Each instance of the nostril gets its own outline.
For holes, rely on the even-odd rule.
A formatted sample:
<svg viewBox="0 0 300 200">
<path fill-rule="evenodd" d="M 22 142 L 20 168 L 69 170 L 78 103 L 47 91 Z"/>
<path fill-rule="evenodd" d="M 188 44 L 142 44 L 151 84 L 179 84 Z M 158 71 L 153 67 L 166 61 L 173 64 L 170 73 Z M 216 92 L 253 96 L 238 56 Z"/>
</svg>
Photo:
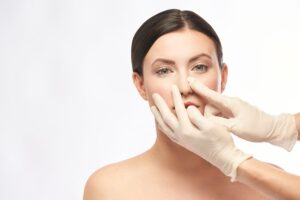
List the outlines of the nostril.
<svg viewBox="0 0 300 200">
<path fill-rule="evenodd" d="M 192 93 L 192 90 L 188 81 L 187 78 L 186 74 L 183 75 L 183 74 L 179 77 L 178 78 L 177 83 L 180 93 L 182 96 L 186 96 Z"/>
<path fill-rule="evenodd" d="M 180 91 L 180 92 L 182 96 L 186 96 L 192 94 L 192 89 L 189 87 L 187 87 L 181 90 Z"/>
</svg>

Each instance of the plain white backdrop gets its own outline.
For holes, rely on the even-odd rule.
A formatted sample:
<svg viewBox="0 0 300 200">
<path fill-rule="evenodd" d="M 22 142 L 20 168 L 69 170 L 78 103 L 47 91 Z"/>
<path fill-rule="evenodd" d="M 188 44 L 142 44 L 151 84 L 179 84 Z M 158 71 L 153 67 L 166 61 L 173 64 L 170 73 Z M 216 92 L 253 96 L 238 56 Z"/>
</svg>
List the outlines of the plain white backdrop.
<svg viewBox="0 0 300 200">
<path fill-rule="evenodd" d="M 151 16 L 165 9 L 174 8 L 193 10 L 204 18 L 215 28 L 223 44 L 225 62 L 229 65 L 229 79 L 225 94 L 239 97 L 259 107 L 269 113 L 300 112 L 300 36 L 300 2 L 295 0 L 269 1 L 254 0 L 245 2 L 236 0 L 223 1 L 213 0 L 183 1 L 165 0 L 139 1 L 39 0 L 0 0 L 0 200 L 82 199 L 84 184 L 91 173 L 104 165 L 126 159 L 147 150 L 155 141 L 154 121 L 146 102 L 140 98 L 132 83 L 131 74 L 130 50 L 132 37 L 140 25 Z M 290 153 L 267 144 L 255 144 L 235 138 L 236 143 L 243 151 L 253 154 L 256 158 L 273 163 L 293 173 L 300 174 L 300 143 Z"/>
</svg>

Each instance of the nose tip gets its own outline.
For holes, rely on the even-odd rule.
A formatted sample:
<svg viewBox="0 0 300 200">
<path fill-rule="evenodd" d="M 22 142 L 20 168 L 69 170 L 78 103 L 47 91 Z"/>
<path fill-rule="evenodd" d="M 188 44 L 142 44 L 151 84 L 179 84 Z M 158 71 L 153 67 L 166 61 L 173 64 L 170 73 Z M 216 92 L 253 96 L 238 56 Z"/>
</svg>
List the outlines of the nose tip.
<svg viewBox="0 0 300 200">
<path fill-rule="evenodd" d="M 182 96 L 186 96 L 192 93 L 192 90 L 187 80 L 187 77 L 183 77 L 185 78 L 181 78 L 178 82 L 178 87 L 180 92 Z"/>
</svg>

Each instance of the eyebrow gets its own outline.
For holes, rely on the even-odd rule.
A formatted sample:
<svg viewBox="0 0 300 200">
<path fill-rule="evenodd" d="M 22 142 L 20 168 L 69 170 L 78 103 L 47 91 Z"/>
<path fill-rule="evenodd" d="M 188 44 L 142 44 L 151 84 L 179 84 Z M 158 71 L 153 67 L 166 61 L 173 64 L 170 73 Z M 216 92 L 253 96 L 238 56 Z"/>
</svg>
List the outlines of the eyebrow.
<svg viewBox="0 0 300 200">
<path fill-rule="evenodd" d="M 188 63 L 194 62 L 196 60 L 202 57 L 205 57 L 210 59 L 210 60 L 212 59 L 211 56 L 205 53 L 200 53 L 202 54 L 198 54 L 189 59 Z M 175 62 L 175 61 L 163 58 L 157 58 L 157 60 L 156 58 L 152 64 L 152 67 L 155 63 L 159 62 L 162 62 L 168 64 L 173 64 L 174 66 Z"/>
</svg>

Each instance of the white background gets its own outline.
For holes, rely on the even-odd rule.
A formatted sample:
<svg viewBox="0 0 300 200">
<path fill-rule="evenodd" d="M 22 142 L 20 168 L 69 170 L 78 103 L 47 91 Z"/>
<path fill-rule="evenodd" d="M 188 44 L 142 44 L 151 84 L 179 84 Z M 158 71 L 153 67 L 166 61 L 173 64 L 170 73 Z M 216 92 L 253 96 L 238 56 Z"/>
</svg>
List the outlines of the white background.
<svg viewBox="0 0 300 200">
<path fill-rule="evenodd" d="M 0 196 L 0 200 L 82 199 L 84 185 L 89 175 L 101 166 L 128 158 L 144 151 L 153 144 L 155 137 L 153 118 L 146 103 L 140 98 L 131 81 L 130 45 L 133 35 L 140 25 L 151 16 L 165 9 L 174 8 L 193 10 L 207 20 L 215 29 L 219 35 L 223 44 L 225 61 L 229 66 L 229 78 L 225 95 L 238 96 L 270 113 L 293 112 L 300 111 L 300 96 L 299 92 L 300 78 L 300 1 L 264 1 L 258 0 L 246 1 L 219 1 L 215 0 L 199 1 L 176 1 L 172 0 L 158 1 L 140 1 L 36 0 L 0 0 Z M 262 160 L 273 163 L 293 173 L 300 174 L 300 143 L 289 153 L 266 144 L 253 144 L 236 139 L 237 145 L 243 150 Z"/>
</svg>

